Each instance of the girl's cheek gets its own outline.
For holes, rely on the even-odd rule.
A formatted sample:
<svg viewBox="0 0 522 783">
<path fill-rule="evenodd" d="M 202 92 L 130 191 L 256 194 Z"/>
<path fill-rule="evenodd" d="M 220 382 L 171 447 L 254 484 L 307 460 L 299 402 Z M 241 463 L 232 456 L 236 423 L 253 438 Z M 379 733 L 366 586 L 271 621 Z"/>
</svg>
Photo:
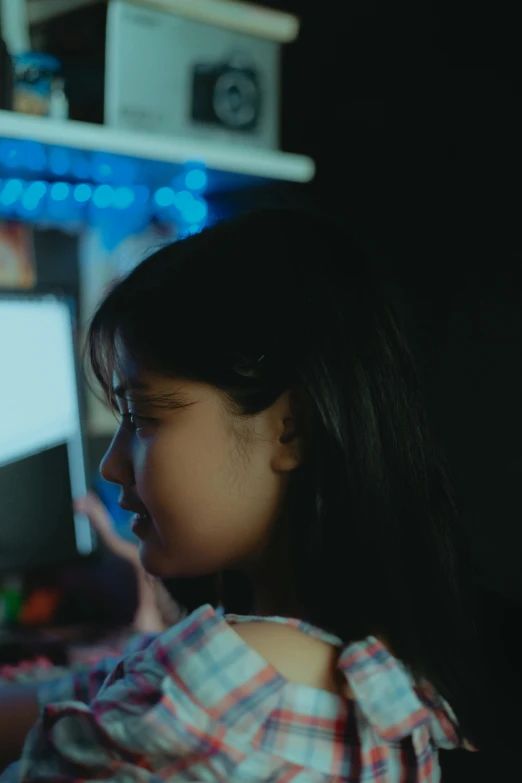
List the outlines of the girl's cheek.
<svg viewBox="0 0 522 783">
<path fill-rule="evenodd" d="M 169 472 L 169 465 L 172 465 L 173 460 L 172 449 L 169 450 L 168 445 L 163 442 L 162 438 L 154 434 L 145 435 L 145 432 L 141 438 L 136 437 L 134 459 L 135 473 L 140 475 L 143 480 L 157 480 Z"/>
<path fill-rule="evenodd" d="M 134 472 L 136 476 L 144 470 L 148 457 L 148 451 L 147 444 L 140 440 L 139 438 L 135 437 L 133 447 L 133 458 Z"/>
</svg>

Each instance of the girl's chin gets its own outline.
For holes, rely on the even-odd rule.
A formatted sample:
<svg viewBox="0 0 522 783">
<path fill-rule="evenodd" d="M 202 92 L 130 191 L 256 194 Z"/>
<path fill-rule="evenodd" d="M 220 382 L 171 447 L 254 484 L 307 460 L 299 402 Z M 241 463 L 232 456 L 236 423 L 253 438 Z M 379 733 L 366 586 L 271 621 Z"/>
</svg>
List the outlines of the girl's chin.
<svg viewBox="0 0 522 783">
<path fill-rule="evenodd" d="M 141 564 L 145 571 L 152 576 L 158 578 L 177 578 L 178 574 L 175 565 L 174 558 L 167 551 L 165 547 L 157 535 L 155 531 L 151 531 L 149 536 L 140 540 L 139 545 L 139 552 Z"/>
<path fill-rule="evenodd" d="M 143 569 L 150 575 L 157 578 L 169 578 L 171 570 L 164 561 L 162 554 L 157 548 L 142 542 L 140 545 L 140 559 Z"/>
<path fill-rule="evenodd" d="M 176 558 L 172 553 L 168 554 L 162 544 L 158 540 L 154 541 L 151 535 L 151 539 L 140 542 L 139 549 L 141 565 L 148 574 L 156 578 L 168 580 L 190 580 L 209 577 L 209 573 L 206 569 L 201 571 L 196 568 L 189 567 L 185 559 L 183 563 L 178 562 Z"/>
</svg>

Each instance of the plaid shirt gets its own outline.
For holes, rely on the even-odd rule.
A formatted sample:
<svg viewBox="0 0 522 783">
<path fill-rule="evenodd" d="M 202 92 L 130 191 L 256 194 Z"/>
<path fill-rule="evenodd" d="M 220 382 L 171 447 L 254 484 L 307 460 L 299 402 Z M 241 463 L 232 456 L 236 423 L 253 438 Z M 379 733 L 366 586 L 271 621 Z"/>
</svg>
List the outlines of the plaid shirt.
<svg viewBox="0 0 522 783">
<path fill-rule="evenodd" d="M 410 672 L 373 636 L 340 650 L 338 664 L 354 696 L 350 700 L 329 692 L 290 682 L 236 634 L 230 624 L 254 620 L 282 622 L 342 648 L 341 640 L 299 620 L 221 615 L 206 604 L 163 634 L 138 641 L 138 649 L 119 661 L 107 677 L 107 662 L 67 680 L 43 684 L 42 701 L 53 699 L 59 703 L 47 704 L 27 738 L 21 761 L 8 768 L 0 777 L 0 783 L 11 781 L 58 781 L 68 783 L 92 779 L 122 783 L 146 783 L 200 781 L 327 783 L 337 782 L 436 783 L 440 778 L 437 748 L 458 748 L 455 717 L 449 706 L 428 683 L 416 684 Z"/>
</svg>

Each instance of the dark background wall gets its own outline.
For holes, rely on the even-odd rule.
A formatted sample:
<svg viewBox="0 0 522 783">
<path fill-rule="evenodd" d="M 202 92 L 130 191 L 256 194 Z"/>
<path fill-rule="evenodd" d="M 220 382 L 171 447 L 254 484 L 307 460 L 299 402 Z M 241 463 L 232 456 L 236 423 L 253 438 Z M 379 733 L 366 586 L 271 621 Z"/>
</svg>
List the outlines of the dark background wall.
<svg viewBox="0 0 522 783">
<path fill-rule="evenodd" d="M 306 197 L 339 217 L 396 283 L 402 310 L 421 370 L 432 421 L 448 453 L 474 557 L 486 586 L 522 601 L 522 431 L 521 398 L 522 294 L 519 270 L 521 245 L 519 227 L 521 167 L 521 84 L 517 66 L 516 5 L 505 0 L 481 9 L 468 0 L 384 4 L 373 0 L 344 4 L 327 1 L 319 4 L 280 2 L 272 4 L 299 13 L 303 23 L 300 41 L 286 49 L 284 61 L 284 148 L 310 153 L 317 160 L 318 174 Z"/>
</svg>

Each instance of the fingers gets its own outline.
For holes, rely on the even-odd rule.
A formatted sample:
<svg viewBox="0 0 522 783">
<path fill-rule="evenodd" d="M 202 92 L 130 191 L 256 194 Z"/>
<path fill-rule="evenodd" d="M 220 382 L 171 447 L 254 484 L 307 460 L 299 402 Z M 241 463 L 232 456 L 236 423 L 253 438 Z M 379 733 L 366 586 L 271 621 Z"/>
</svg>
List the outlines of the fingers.
<svg viewBox="0 0 522 783">
<path fill-rule="evenodd" d="M 139 554 L 137 546 L 122 538 L 116 531 L 112 518 L 101 501 L 95 493 L 89 492 L 88 494 L 74 501 L 74 508 L 77 512 L 85 514 L 105 545 L 114 553 L 135 565 L 139 563 Z"/>
<path fill-rule="evenodd" d="M 114 526 L 113 521 L 102 502 L 93 492 L 89 492 L 88 494 L 74 501 L 74 506 L 75 510 L 86 515 L 89 519 L 91 523 L 104 539 L 110 535 L 117 535 Z"/>
</svg>

